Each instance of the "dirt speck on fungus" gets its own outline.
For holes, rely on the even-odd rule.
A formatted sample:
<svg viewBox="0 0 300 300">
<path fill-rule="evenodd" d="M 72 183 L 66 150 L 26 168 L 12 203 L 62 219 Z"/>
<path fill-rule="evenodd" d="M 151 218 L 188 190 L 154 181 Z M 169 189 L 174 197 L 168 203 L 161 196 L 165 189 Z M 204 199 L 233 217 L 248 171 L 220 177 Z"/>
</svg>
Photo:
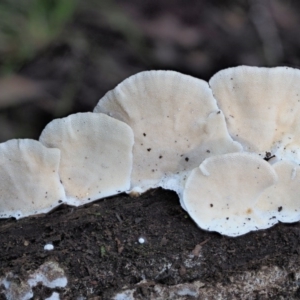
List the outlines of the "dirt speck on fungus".
<svg viewBox="0 0 300 300">
<path fill-rule="evenodd" d="M 63 299 L 75 299 L 81 296 L 89 299 L 98 296 L 102 299 L 109 299 L 124 287 L 135 288 L 135 299 L 150 299 L 151 290 L 157 284 L 163 287 L 168 287 L 200 281 L 208 287 L 219 285 L 225 288 L 232 288 L 232 276 L 246 272 L 260 272 L 261 268 L 278 268 L 288 273 L 285 283 L 269 290 L 263 289 L 271 295 L 284 295 L 285 299 L 292 299 L 298 292 L 297 278 L 300 273 L 300 224 L 279 224 L 270 229 L 250 233 L 241 237 L 231 238 L 212 232 L 200 230 L 180 206 L 177 194 L 157 188 L 135 198 L 123 194 L 96 202 L 77 208 L 62 206 L 49 214 L 17 220 L 0 220 L 0 277 L 10 271 L 22 280 L 32 270 L 36 269 L 45 262 L 50 260 L 55 261 L 63 268 L 68 278 L 68 287 L 57 290 Z M 49 294 L 49 288 L 35 287 L 35 297 L 44 297 Z M 53 244 L 54 250 L 44 252 L 44 246 L 47 242 Z M 138 285 L 145 279 L 149 284 L 142 288 Z M 253 295 L 259 295 L 263 290 L 253 290 Z M 141 244 L 138 239 L 142 236 L 147 242 Z M 192 254 L 197 248 L 197 256 Z"/>
</svg>

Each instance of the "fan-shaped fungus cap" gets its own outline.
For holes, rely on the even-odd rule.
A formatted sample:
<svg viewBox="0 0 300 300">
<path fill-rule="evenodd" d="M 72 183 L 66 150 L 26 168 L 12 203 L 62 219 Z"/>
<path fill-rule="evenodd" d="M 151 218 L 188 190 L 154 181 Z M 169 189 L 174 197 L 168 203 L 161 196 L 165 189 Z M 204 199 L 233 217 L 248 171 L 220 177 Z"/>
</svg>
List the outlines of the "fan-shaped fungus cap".
<svg viewBox="0 0 300 300">
<path fill-rule="evenodd" d="M 65 194 L 64 189 L 59 179 L 58 170 L 60 158 L 60 153 L 59 149 L 48 149 L 38 141 L 27 139 L 14 139 L 0 144 L 0 218 L 6 218 L 10 217 L 19 218 L 31 215 L 48 212 L 65 200 Z"/>
<path fill-rule="evenodd" d="M 278 222 L 278 221 L 290 223 L 292 222 L 296 222 L 300 220 L 300 173 L 300 167 L 294 163 L 286 161 L 278 161 L 273 166 L 278 176 L 278 182 L 274 185 L 266 189 L 260 196 L 255 207 L 259 211 L 263 213 L 268 219 L 270 224 L 274 224 Z"/>
<path fill-rule="evenodd" d="M 263 229 L 269 227 L 267 219 L 261 218 L 259 214 L 254 210 L 254 206 L 261 193 L 267 188 L 275 183 L 277 179 L 276 174 L 271 165 L 256 154 L 246 153 L 231 153 L 208 158 L 201 164 L 199 168 L 194 169 L 191 174 L 187 179 L 182 201 L 189 214 L 199 227 L 211 231 L 216 231 L 222 234 L 230 236 L 236 236 L 244 234 L 252 230 Z"/>
<path fill-rule="evenodd" d="M 220 71 L 211 78 L 209 83 L 221 109 L 224 113 L 228 125 L 228 129 L 233 139 L 239 141 L 247 151 L 256 152 L 263 156 L 267 152 L 280 158 L 288 158 L 300 162 L 300 152 L 297 150 L 300 145 L 300 75 L 300 70 L 285 67 L 267 68 L 241 66 Z"/>
<path fill-rule="evenodd" d="M 183 181 L 180 174 L 184 176 L 194 168 L 198 166 L 205 158 L 218 154 L 240 151 L 242 146 L 233 141 L 228 134 L 223 114 L 218 108 L 215 100 L 207 83 L 198 79 L 172 71 L 146 71 L 133 76 L 120 83 L 115 89 L 107 93 L 99 102 L 93 111 L 105 113 L 126 123 L 133 129 L 135 142 L 133 150 L 133 167 L 131 180 L 131 188 L 133 192 L 143 192 L 150 188 L 161 186 L 180 191 L 178 185 Z"/>
<path fill-rule="evenodd" d="M 53 147 L 61 149 L 61 161 L 59 170 L 59 174 L 66 191 L 67 197 L 66 202 L 71 205 L 81 205 L 87 202 L 105 197 L 114 195 L 128 190 L 130 186 L 130 177 L 132 166 L 132 158 L 133 136 L 131 128 L 126 124 L 103 114 L 87 113 L 77 113 L 64 118 L 54 120 L 47 125 L 40 136 L 40 141 L 48 147 Z"/>
</svg>

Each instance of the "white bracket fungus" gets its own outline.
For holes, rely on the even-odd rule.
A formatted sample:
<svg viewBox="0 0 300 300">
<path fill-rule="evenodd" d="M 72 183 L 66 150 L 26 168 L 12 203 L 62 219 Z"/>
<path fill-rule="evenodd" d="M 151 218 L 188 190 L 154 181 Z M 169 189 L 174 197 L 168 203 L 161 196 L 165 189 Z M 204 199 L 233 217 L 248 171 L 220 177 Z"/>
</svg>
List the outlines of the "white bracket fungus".
<svg viewBox="0 0 300 300">
<path fill-rule="evenodd" d="M 72 205 L 81 205 L 90 201 L 117 194 L 128 190 L 130 186 L 130 177 L 132 166 L 132 158 L 133 136 L 131 128 L 126 124 L 103 114 L 87 113 L 79 113 L 60 119 L 54 120 L 47 125 L 40 136 L 40 141 L 48 147 L 53 147 L 61 149 L 61 160 L 59 170 L 59 174 L 66 191 L 67 198 L 66 203 Z"/>
<path fill-rule="evenodd" d="M 59 149 L 48 149 L 38 141 L 27 139 L 14 139 L 0 144 L 0 218 L 4 218 L 13 217 L 17 219 L 30 215 L 48 212 L 65 201 L 65 194 L 64 189 L 59 179 L 58 170 L 60 159 L 60 153 Z"/>
<path fill-rule="evenodd" d="M 208 82 L 172 71 L 152 71 L 142 72 L 125 80 L 101 99 L 92 113 L 81 113 L 50 122 L 41 134 L 40 140 L 45 146 L 59 149 L 47 149 L 37 141 L 15 140 L 0 144 L 0 218 L 13 216 L 17 218 L 49 211 L 59 204 L 59 200 L 71 205 L 79 205 L 122 192 L 141 193 L 151 188 L 160 187 L 174 190 L 178 193 L 182 205 L 201 228 L 231 236 L 241 235 L 253 230 L 267 228 L 278 222 L 295 222 L 300 220 L 300 70 L 285 67 L 263 68 L 242 66 L 221 71 L 214 75 Z"/>
<path fill-rule="evenodd" d="M 184 182 L 181 176 L 186 176 L 192 169 L 198 166 L 206 158 L 218 154 L 240 151 L 241 147 L 238 143 L 233 141 L 229 136 L 223 114 L 218 108 L 207 83 L 199 79 L 171 71 L 149 71 L 142 72 L 127 79 L 120 84 L 113 90 L 107 93 L 99 102 L 94 111 L 105 113 L 126 123 L 133 129 L 135 142 L 133 150 L 133 167 L 131 179 L 131 190 L 138 193 L 160 186 L 175 190 L 180 193 L 180 183 Z"/>
<path fill-rule="evenodd" d="M 237 236 L 248 232 L 252 230 L 263 229 L 269 227 L 268 223 L 266 218 L 261 218 L 258 212 L 254 210 L 254 206 L 258 198 L 263 191 L 277 181 L 277 176 L 271 165 L 256 154 L 246 153 L 231 153 L 207 158 L 199 167 L 193 170 L 186 182 L 185 189 L 183 193 L 183 202 L 187 211 L 199 227 L 211 231 L 215 231 L 230 236 Z"/>
<path fill-rule="evenodd" d="M 260 196 L 258 200 L 256 205 L 256 209 L 262 212 L 269 221 L 271 225 L 275 224 L 279 221 L 289 223 L 296 222 L 300 220 L 300 167 L 296 164 L 291 162 L 285 161 L 279 161 L 274 164 L 273 167 L 277 174 L 279 179 L 277 183 L 264 191 Z"/>
<path fill-rule="evenodd" d="M 285 158 L 294 160 L 300 164 L 300 151 L 298 151 L 300 144 L 300 70 L 285 67 L 267 68 L 242 66 L 223 70 L 214 75 L 210 80 L 209 83 L 220 107 L 226 118 L 229 132 L 233 138 L 241 143 L 246 151 L 255 152 L 265 156 L 266 152 L 275 155 L 279 158 Z"/>
</svg>

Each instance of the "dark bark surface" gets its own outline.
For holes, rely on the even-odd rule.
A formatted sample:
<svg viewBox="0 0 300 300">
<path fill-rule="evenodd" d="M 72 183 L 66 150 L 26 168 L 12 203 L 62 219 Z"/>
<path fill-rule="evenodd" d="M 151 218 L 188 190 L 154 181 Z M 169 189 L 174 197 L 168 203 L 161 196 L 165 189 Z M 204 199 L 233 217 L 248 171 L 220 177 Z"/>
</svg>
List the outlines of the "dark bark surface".
<svg viewBox="0 0 300 300">
<path fill-rule="evenodd" d="M 138 198 L 131 198 L 125 195 L 105 199 L 80 208 L 63 206 L 50 214 L 18 220 L 1 220 L 0 225 L 0 257 L 1 269 L 0 277 L 11 271 L 20 281 L 24 280 L 31 270 L 35 270 L 46 261 L 56 261 L 65 272 L 69 282 L 66 288 L 56 289 L 61 295 L 61 299 L 94 299 L 110 299 L 115 292 L 120 291 L 123 287 L 132 288 L 143 280 L 148 283 L 137 288 L 134 295 L 137 299 L 151 299 L 152 290 L 156 283 L 162 286 L 171 286 L 200 280 L 202 284 L 202 292 L 210 293 L 209 288 L 222 286 L 230 294 L 223 294 L 238 299 L 267 299 L 274 296 L 284 299 L 298 299 L 300 291 L 297 287 L 300 269 L 299 258 L 300 244 L 299 240 L 300 224 L 279 224 L 270 229 L 251 233 L 237 238 L 231 238 L 199 229 L 180 206 L 176 194 L 172 192 L 159 189 L 150 191 Z M 229 291 L 238 281 L 234 276 L 251 272 L 258 272 L 269 267 L 270 274 L 265 277 L 274 275 L 274 267 L 285 272 L 280 278 L 275 279 L 257 278 L 257 280 L 266 281 L 261 287 L 254 290 L 244 298 L 239 289 Z M 35 299 L 44 299 L 52 293 L 51 289 L 39 286 L 35 290 Z M 45 251 L 43 246 L 50 242 L 55 246 L 53 251 Z M 140 244 L 138 240 L 142 236 L 146 243 Z M 194 299 L 190 296 L 177 299 Z"/>
</svg>

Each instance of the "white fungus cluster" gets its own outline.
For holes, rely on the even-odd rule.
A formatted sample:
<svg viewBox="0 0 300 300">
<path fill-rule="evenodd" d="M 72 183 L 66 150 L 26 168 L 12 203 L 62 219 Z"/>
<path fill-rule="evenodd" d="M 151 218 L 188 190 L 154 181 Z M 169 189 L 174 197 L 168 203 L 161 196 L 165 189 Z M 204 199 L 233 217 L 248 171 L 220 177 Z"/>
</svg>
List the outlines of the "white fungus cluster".
<svg viewBox="0 0 300 300">
<path fill-rule="evenodd" d="M 173 190 L 178 193 L 181 204 L 200 228 L 231 236 L 238 236 L 254 230 L 269 228 L 278 222 L 295 222 L 300 220 L 300 84 L 300 70 L 285 67 L 263 68 L 242 66 L 217 72 L 208 82 L 172 71 L 152 71 L 142 72 L 125 80 L 101 99 L 92 113 L 80 113 L 50 122 L 41 134 L 39 142 L 32 140 L 13 140 L 0 144 L 0 218 L 14 217 L 19 218 L 34 214 L 47 212 L 62 203 L 76 206 L 123 192 L 139 194 L 149 189 L 159 187 Z"/>
</svg>

